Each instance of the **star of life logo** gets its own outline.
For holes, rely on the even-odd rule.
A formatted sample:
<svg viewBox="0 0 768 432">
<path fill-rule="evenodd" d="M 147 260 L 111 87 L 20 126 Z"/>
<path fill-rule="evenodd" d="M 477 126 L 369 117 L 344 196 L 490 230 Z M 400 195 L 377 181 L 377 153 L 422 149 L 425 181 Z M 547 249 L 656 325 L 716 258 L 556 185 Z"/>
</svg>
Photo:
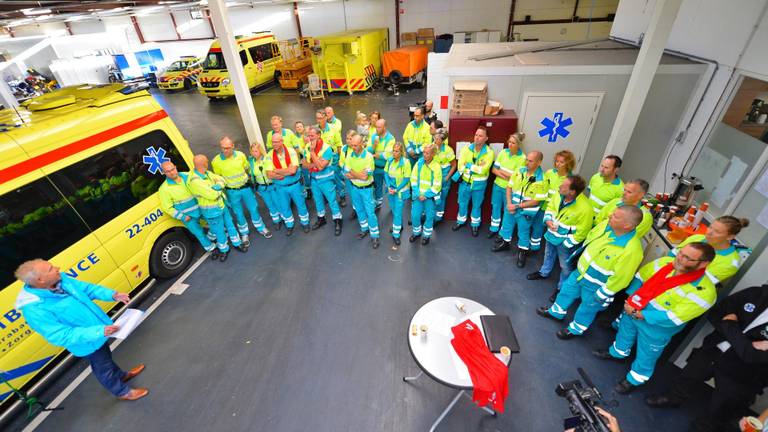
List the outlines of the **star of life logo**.
<svg viewBox="0 0 768 432">
<path fill-rule="evenodd" d="M 147 154 L 143 156 L 142 160 L 145 165 L 148 165 L 147 170 L 152 174 L 158 174 L 162 172 L 161 164 L 165 162 L 170 162 L 170 158 L 166 157 L 166 151 L 161 147 L 156 149 L 152 146 L 147 148 Z"/>
</svg>

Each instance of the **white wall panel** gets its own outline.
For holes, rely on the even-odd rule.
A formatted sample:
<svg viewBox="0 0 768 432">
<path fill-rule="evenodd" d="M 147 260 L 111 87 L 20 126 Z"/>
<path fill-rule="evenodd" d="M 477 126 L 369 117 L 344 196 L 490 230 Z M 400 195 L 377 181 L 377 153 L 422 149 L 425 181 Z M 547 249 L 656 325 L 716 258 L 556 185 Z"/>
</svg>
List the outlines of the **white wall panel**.
<svg viewBox="0 0 768 432">
<path fill-rule="evenodd" d="M 53 23 L 43 23 L 20 26 L 12 28 L 16 37 L 35 36 L 39 35 L 50 36 L 62 36 L 68 34 L 65 26 L 63 22 L 57 22 Z"/>
<path fill-rule="evenodd" d="M 102 18 L 107 32 L 116 35 L 114 36 L 123 40 L 124 49 L 127 50 L 138 49 L 141 43 L 129 16 L 125 16 L 123 17 L 116 17 Z"/>
<path fill-rule="evenodd" d="M 171 18 L 169 13 L 162 13 L 143 16 L 137 16 L 136 19 L 139 25 L 143 37 L 146 42 L 153 41 L 159 41 L 176 40 L 177 38 Z"/>
<path fill-rule="evenodd" d="M 203 38 L 213 38 L 214 36 L 208 21 L 207 19 L 203 19 L 193 20 L 189 11 L 178 11 L 172 13 L 176 23 L 176 28 L 182 39 Z"/>
<path fill-rule="evenodd" d="M 261 31 L 271 30 L 275 35 L 277 39 L 288 39 L 297 37 L 298 35 L 293 14 L 293 8 L 291 4 L 280 4 L 278 5 L 260 5 L 253 8 L 249 7 L 233 8 L 228 9 L 231 25 L 235 34 L 243 34 Z"/>
<path fill-rule="evenodd" d="M 492 30 L 499 30 L 506 34 L 508 22 L 511 0 L 403 0 L 401 4 L 404 13 L 401 17 L 401 32 L 415 32 L 419 28 L 431 27 L 435 29 L 435 33 L 438 34 L 487 29 Z"/>
<path fill-rule="evenodd" d="M 70 22 L 70 27 L 73 35 L 86 34 L 98 33 L 102 33 L 106 31 L 106 26 L 103 20 L 82 20 Z"/>
</svg>

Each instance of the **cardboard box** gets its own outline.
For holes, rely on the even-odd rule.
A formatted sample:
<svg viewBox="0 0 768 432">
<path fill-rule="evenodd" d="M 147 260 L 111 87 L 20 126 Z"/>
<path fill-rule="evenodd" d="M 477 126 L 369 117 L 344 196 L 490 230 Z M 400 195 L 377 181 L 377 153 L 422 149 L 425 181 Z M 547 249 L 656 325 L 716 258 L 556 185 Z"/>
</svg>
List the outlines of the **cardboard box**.
<svg viewBox="0 0 768 432">
<path fill-rule="evenodd" d="M 487 82 L 483 81 L 455 81 L 453 87 L 453 92 L 482 92 L 487 93 Z"/>
<path fill-rule="evenodd" d="M 459 116 L 478 116 L 483 115 L 484 111 L 484 108 L 480 108 L 478 109 L 452 109 L 450 113 L 451 118 L 452 117 Z"/>
<path fill-rule="evenodd" d="M 408 41 L 412 40 L 415 41 L 417 38 L 417 33 L 413 32 L 405 32 L 401 34 L 401 41 L 410 40 Z"/>
<path fill-rule="evenodd" d="M 491 100 L 488 100 L 484 110 L 484 115 L 493 116 L 498 115 L 502 110 L 503 112 L 503 105 L 499 102 Z"/>
<path fill-rule="evenodd" d="M 435 35 L 434 30 L 433 28 L 421 28 L 417 30 L 417 33 L 418 37 L 426 38 L 430 38 L 434 39 Z"/>
<path fill-rule="evenodd" d="M 415 40 L 401 40 L 401 42 L 400 46 L 413 46 L 417 45 L 417 41 Z"/>
</svg>

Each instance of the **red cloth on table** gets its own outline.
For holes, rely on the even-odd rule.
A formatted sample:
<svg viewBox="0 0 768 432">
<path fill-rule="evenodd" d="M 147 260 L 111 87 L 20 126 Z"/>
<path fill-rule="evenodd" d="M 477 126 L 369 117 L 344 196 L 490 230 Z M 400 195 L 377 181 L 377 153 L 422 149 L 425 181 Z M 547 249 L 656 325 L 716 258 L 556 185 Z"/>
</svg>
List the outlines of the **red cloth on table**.
<svg viewBox="0 0 768 432">
<path fill-rule="evenodd" d="M 454 338 L 450 341 L 455 351 L 468 368 L 473 387 L 473 401 L 480 406 L 491 404 L 495 411 L 503 413 L 504 409 L 504 402 L 508 393 L 508 370 L 506 365 L 492 354 L 486 344 L 482 333 L 476 324 L 469 319 L 451 328 Z"/>
</svg>

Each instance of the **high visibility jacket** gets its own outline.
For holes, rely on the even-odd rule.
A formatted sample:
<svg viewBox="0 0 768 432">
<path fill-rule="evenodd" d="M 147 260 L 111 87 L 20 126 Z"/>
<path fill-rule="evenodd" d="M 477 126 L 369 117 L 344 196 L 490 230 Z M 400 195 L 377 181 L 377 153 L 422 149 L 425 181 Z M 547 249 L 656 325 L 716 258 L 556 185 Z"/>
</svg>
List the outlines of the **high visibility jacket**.
<svg viewBox="0 0 768 432">
<path fill-rule="evenodd" d="M 162 183 L 158 191 L 160 202 L 160 207 L 163 212 L 176 219 L 183 221 L 188 216 L 194 218 L 199 218 L 200 214 L 199 207 L 197 201 L 188 188 L 186 183 L 189 175 L 188 173 L 179 173 L 179 182 L 168 179 Z"/>
<path fill-rule="evenodd" d="M 563 203 L 563 196 L 559 194 L 549 200 L 544 217 L 544 222 L 553 221 L 557 225 L 555 230 L 547 229 L 545 236 L 546 241 L 553 245 L 563 244 L 566 248 L 571 248 L 583 242 L 592 228 L 593 211 L 588 199 L 584 194 L 580 194 L 572 201 L 568 203 Z"/>
<path fill-rule="evenodd" d="M 743 258 L 739 252 L 739 249 L 746 252 L 746 256 L 752 251 L 745 247 L 737 247 L 738 243 L 732 240 L 731 246 L 723 250 L 716 250 L 716 255 L 714 260 L 706 267 L 706 274 L 714 284 L 724 281 L 732 276 L 736 273 L 743 262 Z M 706 243 L 706 237 L 702 234 L 697 234 L 688 237 L 670 252 L 669 256 L 674 257 L 685 246 L 692 243 Z"/>
<path fill-rule="evenodd" d="M 332 128 L 339 134 L 341 134 L 342 129 L 343 131 L 342 125 L 342 121 L 336 117 L 334 116 L 326 120 L 326 123 Z"/>
<path fill-rule="evenodd" d="M 347 157 L 352 151 L 351 147 L 349 145 L 345 144 L 340 148 L 339 155 L 339 159 L 338 163 L 340 167 L 344 167 L 345 161 Z"/>
<path fill-rule="evenodd" d="M 548 187 L 548 195 L 547 202 L 551 201 L 555 197 L 560 195 L 559 187 L 569 174 L 562 176 L 559 175 L 555 168 L 545 171 L 544 178 L 547 183 Z"/>
<path fill-rule="evenodd" d="M 212 171 L 216 174 L 224 178 L 226 184 L 225 186 L 229 188 L 240 188 L 248 182 L 249 178 L 248 172 L 249 166 L 247 159 L 244 153 L 238 151 L 234 151 L 232 157 L 226 159 L 222 153 L 212 159 L 211 164 Z"/>
<path fill-rule="evenodd" d="M 248 157 L 249 165 L 249 174 L 252 178 L 255 183 L 259 185 L 268 185 L 272 183 L 272 180 L 267 177 L 266 170 L 266 161 L 265 156 L 263 156 L 257 160 L 253 157 Z"/>
<path fill-rule="evenodd" d="M 332 180 L 335 174 L 331 162 L 334 156 L 334 152 L 330 146 L 324 142 L 323 143 L 317 156 L 329 162 L 329 163 L 323 170 L 315 172 L 310 171 L 310 176 L 313 181 L 327 181 Z M 306 160 L 311 161 L 310 153 L 315 149 L 311 144 L 306 147 L 304 156 Z"/>
<path fill-rule="evenodd" d="M 190 191 L 195 197 L 201 210 L 211 210 L 224 208 L 225 204 L 224 199 L 224 190 L 225 182 L 224 178 L 210 171 L 203 173 L 193 170 L 188 178 L 187 185 Z"/>
<path fill-rule="evenodd" d="M 579 273 L 578 279 L 587 281 L 596 291 L 596 295 L 602 299 L 607 299 L 628 286 L 643 258 L 643 252 L 639 237 L 636 236 L 634 230 L 617 237 L 608 224 L 608 220 L 590 230 L 584 243 L 584 250 L 578 261 L 577 266 Z"/>
<path fill-rule="evenodd" d="M 391 152 L 395 142 L 394 137 L 388 130 L 382 138 L 376 133 L 370 136 L 368 150 L 371 154 L 380 153 L 379 157 L 374 157 L 375 167 L 382 169 L 384 168 L 388 159 L 392 156 Z M 376 144 L 377 138 L 379 142 Z"/>
<path fill-rule="evenodd" d="M 56 294 L 49 290 L 37 289 L 24 285 L 17 298 L 16 307 L 20 311 L 31 328 L 53 345 L 64 347 L 77 357 L 84 357 L 98 350 L 108 339 L 104 334 L 104 327 L 114 323 L 93 300 L 112 302 L 115 291 L 101 286 L 76 279 L 61 273 L 60 288 L 68 294 Z"/>
<path fill-rule="evenodd" d="M 484 145 L 478 150 L 474 149 L 476 144 L 472 143 L 461 149 L 457 166 L 457 169 L 460 174 L 463 181 L 471 185 L 471 190 L 485 189 L 490 171 L 494 161 L 494 156 L 493 152 L 488 145 Z"/>
<path fill-rule="evenodd" d="M 370 185 L 373 181 L 374 162 L 372 154 L 367 151 L 367 149 L 363 148 L 361 153 L 357 155 L 354 151 L 350 151 L 348 155 L 346 155 L 343 168 L 345 173 L 352 171 L 361 172 L 365 172 L 367 175 L 366 179 L 362 180 L 354 179 L 350 179 L 350 180 L 354 186 L 361 187 Z"/>
<path fill-rule="evenodd" d="M 616 198 L 606 204 L 595 217 L 594 223 L 596 225 L 608 219 L 613 212 L 619 207 L 624 205 L 622 198 Z M 653 218 L 649 210 L 641 204 L 637 205 L 643 215 L 641 223 L 636 227 L 636 231 L 639 236 L 642 237 L 650 230 L 653 222 Z"/>
<path fill-rule="evenodd" d="M 413 198 L 415 199 L 423 194 L 426 198 L 439 198 L 442 185 L 442 171 L 439 163 L 433 159 L 430 163 L 426 163 L 423 157 L 414 165 L 410 178 Z"/>
<path fill-rule="evenodd" d="M 642 310 L 643 319 L 649 324 L 664 327 L 678 327 L 703 314 L 713 306 L 717 299 L 717 293 L 715 285 L 708 277 L 704 276 L 697 280 L 677 287 L 669 289 L 649 302 L 647 306 Z M 666 256 L 657 259 L 644 265 L 635 276 L 626 293 L 631 296 L 649 279 L 663 267 L 673 261 L 673 257 Z M 678 273 L 674 270 L 666 277 L 672 277 Z"/>
<path fill-rule="evenodd" d="M 342 145 L 343 145 L 340 133 L 340 129 L 336 129 L 326 122 L 325 128 L 321 128 L 321 138 L 325 144 L 327 144 L 332 148 L 334 152 L 338 152 Z M 341 122 L 338 121 L 340 126 Z"/>
<path fill-rule="evenodd" d="M 297 142 L 297 138 L 294 132 L 286 128 L 282 128 L 281 134 L 283 138 L 283 142 L 286 147 L 295 148 L 299 148 L 299 143 Z M 273 147 L 272 142 L 272 138 L 275 131 L 271 130 L 266 133 L 266 149 L 270 151 Z"/>
<path fill-rule="evenodd" d="M 407 152 L 413 151 L 417 155 L 421 155 L 423 146 L 432 142 L 432 137 L 430 133 L 430 127 L 428 123 L 422 120 L 418 125 L 415 121 L 410 121 L 407 125 L 403 134 L 403 143 Z"/>
<path fill-rule="evenodd" d="M 442 172 L 443 180 L 446 181 L 451 168 L 451 162 L 455 160 L 456 158 L 453 148 L 449 146 L 446 142 L 443 142 L 441 146 L 437 150 L 434 159 L 440 163 Z"/>
<path fill-rule="evenodd" d="M 285 152 L 288 152 L 291 161 L 290 166 L 294 166 L 298 167 L 299 161 L 298 155 L 294 149 L 288 147 L 284 147 L 285 153 L 278 154 L 278 158 L 281 163 L 281 168 L 288 168 L 288 164 L 286 163 Z M 300 178 L 301 172 L 297 169 L 293 175 L 287 176 L 280 180 L 274 179 L 273 183 L 277 185 L 289 186 L 297 182 Z M 265 158 L 265 168 L 266 172 L 275 170 L 276 168 L 273 162 L 273 155 L 275 151 L 274 149 L 268 152 Z"/>
<path fill-rule="evenodd" d="M 526 155 L 519 149 L 517 153 L 512 154 L 509 149 L 503 149 L 497 156 L 493 167 L 511 176 L 526 164 Z M 508 185 L 508 180 L 497 176 L 494 183 L 502 188 L 506 188 Z"/>
<path fill-rule="evenodd" d="M 385 182 L 387 187 L 390 188 L 395 189 L 398 197 L 402 199 L 407 199 L 410 195 L 410 188 L 411 164 L 409 159 L 402 154 L 399 161 L 395 161 L 394 158 L 389 158 L 385 167 Z"/>
<path fill-rule="evenodd" d="M 598 214 L 601 209 L 611 200 L 622 197 L 624 185 L 623 181 L 618 176 L 611 182 L 605 182 L 605 181 L 598 171 L 590 180 L 588 186 L 590 200 L 593 206 L 593 210 L 595 214 Z"/>
<path fill-rule="evenodd" d="M 303 155 L 306 147 L 305 137 L 304 135 L 300 135 L 294 132 L 293 131 L 294 148 Z"/>
<path fill-rule="evenodd" d="M 520 204 L 526 201 L 532 200 L 541 202 L 546 200 L 547 194 L 546 184 L 544 181 L 542 169 L 539 167 L 532 173 L 524 166 L 513 173 L 507 188 L 512 190 L 512 204 Z M 522 208 L 515 210 L 523 215 L 533 216 L 540 210 L 541 204 L 534 207 Z M 533 181 L 530 180 L 533 176 Z"/>
</svg>

